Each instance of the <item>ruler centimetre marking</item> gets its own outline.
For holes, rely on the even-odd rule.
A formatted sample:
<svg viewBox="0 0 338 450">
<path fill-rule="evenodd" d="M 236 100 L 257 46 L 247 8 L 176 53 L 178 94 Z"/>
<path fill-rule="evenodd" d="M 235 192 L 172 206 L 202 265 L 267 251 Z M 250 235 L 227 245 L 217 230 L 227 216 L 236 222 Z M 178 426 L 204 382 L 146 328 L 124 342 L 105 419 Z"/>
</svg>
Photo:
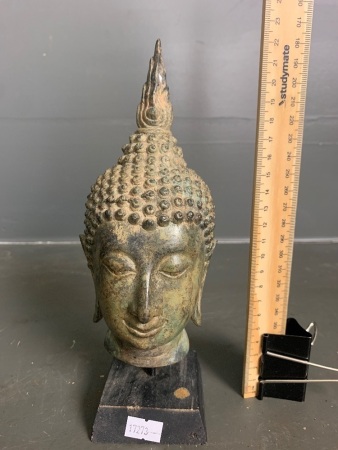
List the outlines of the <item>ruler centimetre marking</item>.
<svg viewBox="0 0 338 450">
<path fill-rule="evenodd" d="M 299 180 L 309 57 L 313 10 L 313 0 L 264 0 L 259 85 L 256 144 L 256 155 L 252 217 L 247 334 L 243 386 L 243 398 L 253 397 L 257 394 L 262 333 L 285 334 L 292 259 Z"/>
</svg>

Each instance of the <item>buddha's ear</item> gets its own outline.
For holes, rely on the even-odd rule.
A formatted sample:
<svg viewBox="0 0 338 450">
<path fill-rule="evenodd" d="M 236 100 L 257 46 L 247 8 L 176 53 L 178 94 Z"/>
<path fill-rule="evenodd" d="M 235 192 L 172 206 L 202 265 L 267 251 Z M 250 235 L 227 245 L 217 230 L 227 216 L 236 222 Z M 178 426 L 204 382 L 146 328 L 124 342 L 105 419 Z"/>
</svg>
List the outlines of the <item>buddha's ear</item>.
<svg viewBox="0 0 338 450">
<path fill-rule="evenodd" d="M 209 261 L 208 261 L 204 263 L 204 269 L 200 283 L 200 284 L 194 307 L 192 314 L 191 319 L 195 325 L 200 326 L 201 324 L 201 304 L 203 289 L 209 263 Z"/>
<path fill-rule="evenodd" d="M 89 253 L 87 248 L 86 245 L 86 236 L 84 234 L 80 234 L 82 235 L 79 235 L 80 240 L 82 247 L 82 248 L 87 259 L 87 262 L 90 258 Z"/>
<path fill-rule="evenodd" d="M 83 251 L 85 255 L 87 260 L 88 266 L 92 273 L 93 273 L 91 261 L 91 256 L 87 248 L 86 243 L 86 236 L 83 234 L 79 235 L 79 236 Z"/>
<path fill-rule="evenodd" d="M 82 235 L 79 236 L 84 253 L 87 259 L 89 269 L 91 270 L 92 276 L 93 274 L 93 267 L 91 263 L 91 256 L 86 246 L 86 236 L 82 234 Z M 97 297 L 95 301 L 95 306 L 93 320 L 95 323 L 101 320 L 103 316 L 99 304 Z"/>
</svg>

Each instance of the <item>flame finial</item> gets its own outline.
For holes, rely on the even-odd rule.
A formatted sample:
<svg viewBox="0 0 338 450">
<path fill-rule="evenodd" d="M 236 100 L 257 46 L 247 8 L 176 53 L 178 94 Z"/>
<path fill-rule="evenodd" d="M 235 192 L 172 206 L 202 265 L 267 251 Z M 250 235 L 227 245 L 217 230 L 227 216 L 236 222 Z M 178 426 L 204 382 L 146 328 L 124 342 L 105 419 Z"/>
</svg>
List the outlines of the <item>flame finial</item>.
<svg viewBox="0 0 338 450">
<path fill-rule="evenodd" d="M 137 110 L 136 120 L 138 128 L 158 128 L 170 130 L 173 119 L 173 115 L 172 106 L 169 97 L 169 89 L 166 80 L 166 72 L 162 57 L 161 42 L 159 38 L 156 42 L 155 47 L 154 55 L 150 60 L 147 80 L 143 87 L 141 101 Z"/>
</svg>

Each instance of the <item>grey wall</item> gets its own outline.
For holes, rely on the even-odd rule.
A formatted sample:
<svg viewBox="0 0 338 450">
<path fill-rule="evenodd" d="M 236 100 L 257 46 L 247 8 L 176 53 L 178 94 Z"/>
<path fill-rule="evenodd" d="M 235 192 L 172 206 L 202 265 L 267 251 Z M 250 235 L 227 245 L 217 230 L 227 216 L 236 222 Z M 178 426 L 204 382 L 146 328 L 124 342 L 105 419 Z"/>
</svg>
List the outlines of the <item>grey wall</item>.
<svg viewBox="0 0 338 450">
<path fill-rule="evenodd" d="M 175 115 L 174 133 L 183 149 L 189 165 L 200 173 L 212 188 L 217 208 L 217 235 L 221 238 L 244 238 L 249 236 L 256 112 L 261 14 L 261 1 L 146 0 L 0 0 L 0 140 L 1 144 L 0 189 L 1 212 L 0 237 L 2 241 L 76 239 L 83 228 L 84 202 L 90 186 L 99 174 L 117 161 L 121 148 L 135 129 L 135 112 L 156 38 L 161 37 Z M 317 0 L 315 9 L 297 229 L 297 236 L 305 238 L 338 236 L 337 188 L 338 94 L 337 57 L 338 35 L 338 2 L 334 0 Z"/>
</svg>

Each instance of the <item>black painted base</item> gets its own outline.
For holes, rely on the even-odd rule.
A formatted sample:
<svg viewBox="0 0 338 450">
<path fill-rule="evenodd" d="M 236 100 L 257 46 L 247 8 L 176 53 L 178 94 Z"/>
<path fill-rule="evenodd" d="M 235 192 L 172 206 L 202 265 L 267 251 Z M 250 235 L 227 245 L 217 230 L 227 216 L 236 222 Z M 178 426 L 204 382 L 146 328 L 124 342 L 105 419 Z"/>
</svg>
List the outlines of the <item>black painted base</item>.
<svg viewBox="0 0 338 450">
<path fill-rule="evenodd" d="M 186 358 L 179 363 L 164 367 L 153 369 L 144 369 L 129 365 L 118 360 L 113 361 L 100 402 L 93 427 L 92 438 L 93 442 L 120 443 L 146 443 L 147 441 L 124 436 L 128 416 L 163 422 L 163 429 L 160 444 L 206 444 L 206 430 L 204 416 L 204 408 L 200 370 L 196 352 L 190 350 Z"/>
</svg>

